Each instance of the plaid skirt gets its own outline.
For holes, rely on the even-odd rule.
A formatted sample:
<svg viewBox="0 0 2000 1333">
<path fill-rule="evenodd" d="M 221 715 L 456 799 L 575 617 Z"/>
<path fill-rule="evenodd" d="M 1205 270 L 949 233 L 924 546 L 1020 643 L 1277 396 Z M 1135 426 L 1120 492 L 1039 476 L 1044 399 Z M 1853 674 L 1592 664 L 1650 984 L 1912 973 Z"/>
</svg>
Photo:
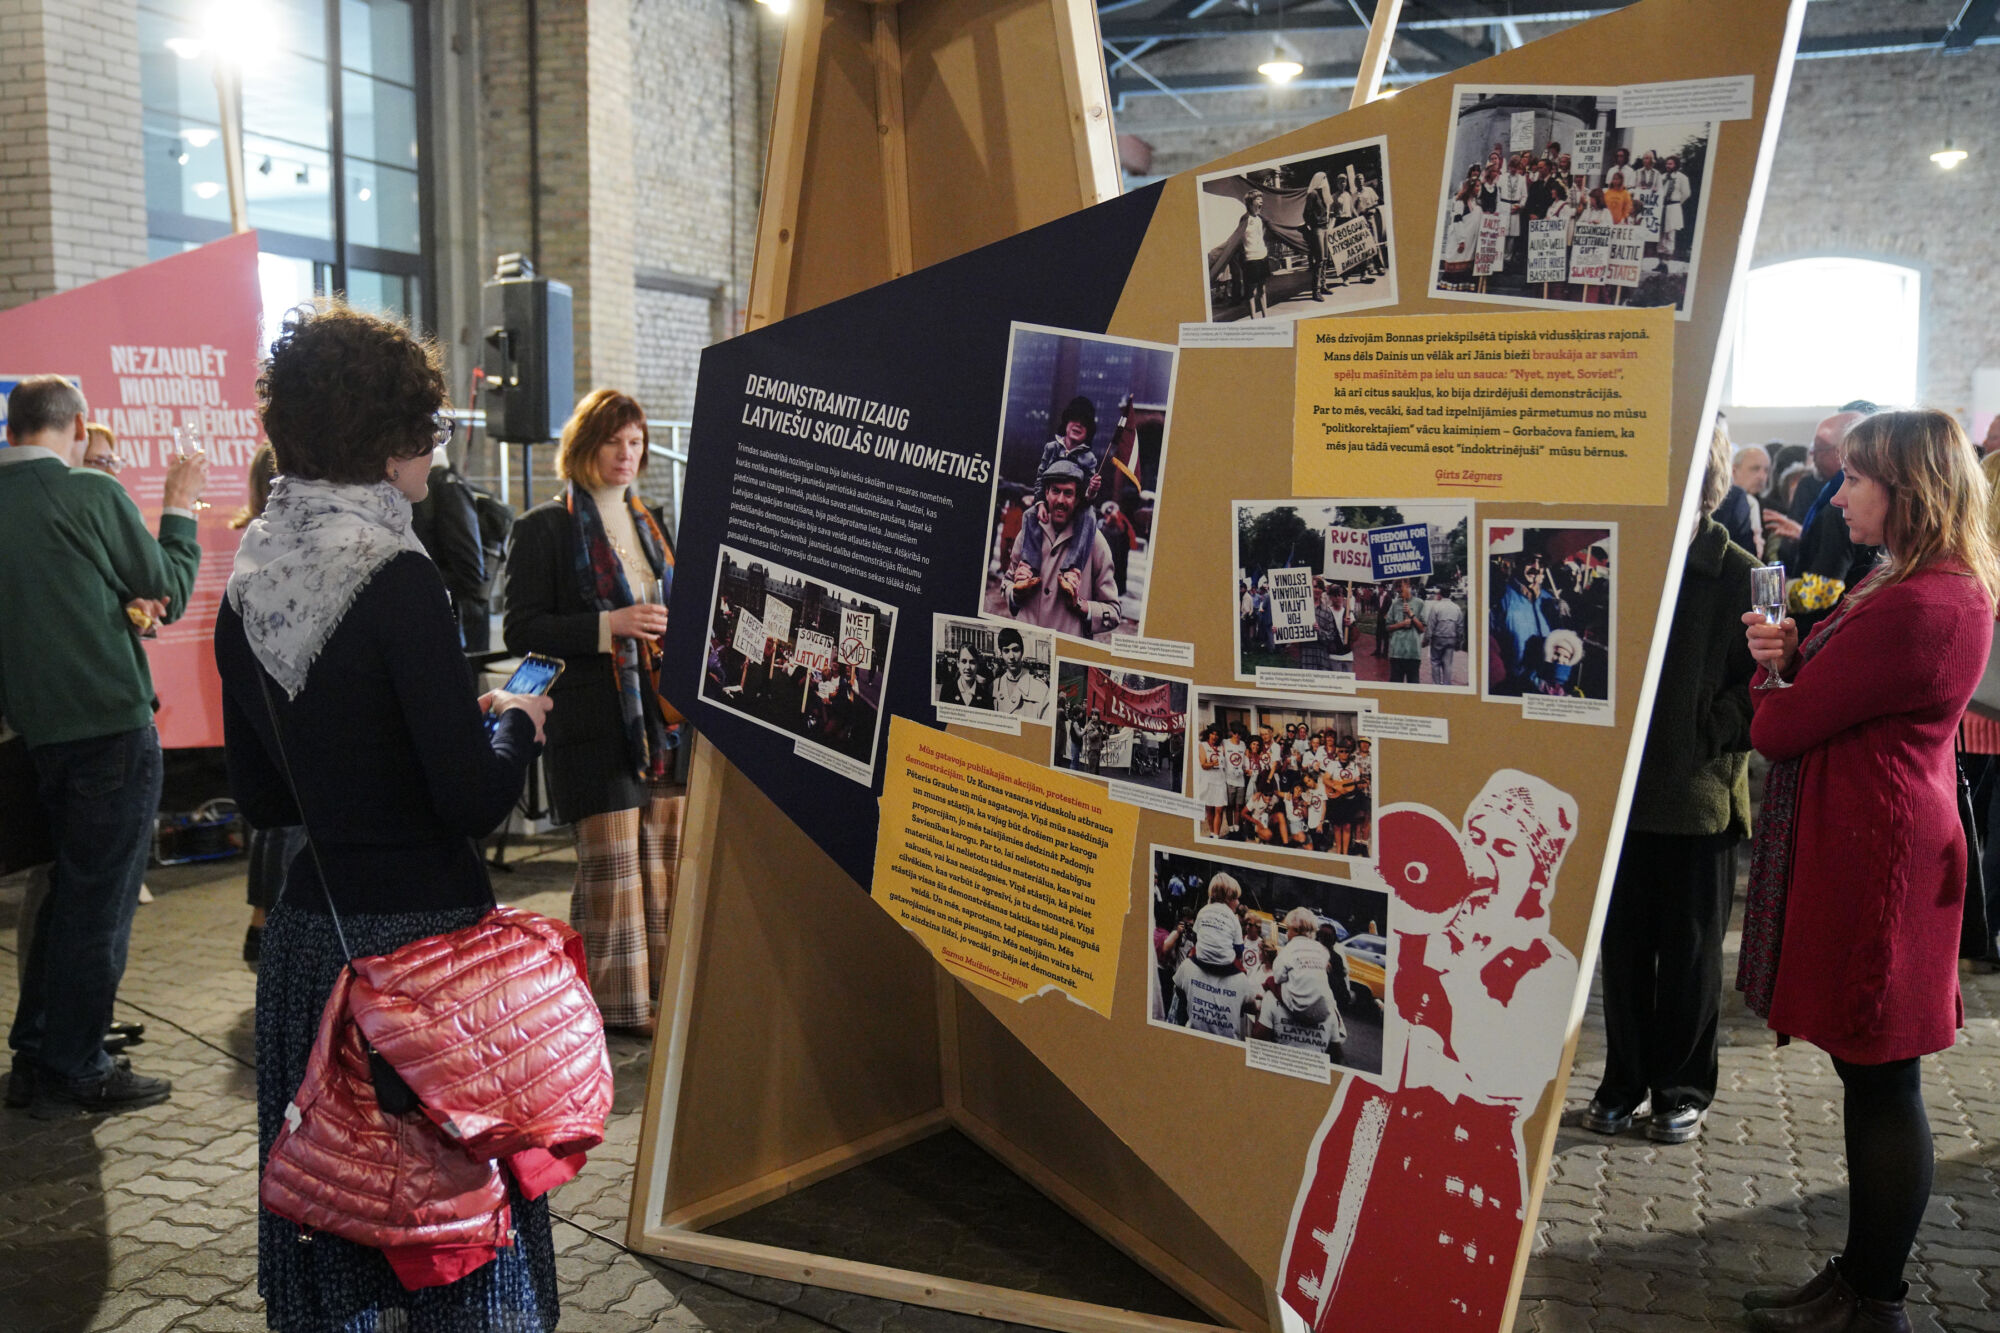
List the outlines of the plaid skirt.
<svg viewBox="0 0 2000 1333">
<path fill-rule="evenodd" d="M 652 1020 L 664 968 L 685 805 L 684 789 L 675 783 L 653 783 L 643 807 L 585 817 L 577 822 L 577 876 L 572 896 L 571 923 L 583 938 L 589 983 L 608 1027 L 634 1027 Z"/>
</svg>

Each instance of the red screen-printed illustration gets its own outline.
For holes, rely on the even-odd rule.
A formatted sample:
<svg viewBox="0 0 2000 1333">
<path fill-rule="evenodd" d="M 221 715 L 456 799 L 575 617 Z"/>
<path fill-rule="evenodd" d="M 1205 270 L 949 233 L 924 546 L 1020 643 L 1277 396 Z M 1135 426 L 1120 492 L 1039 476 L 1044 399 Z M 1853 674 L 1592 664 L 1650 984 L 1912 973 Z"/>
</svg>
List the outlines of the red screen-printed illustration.
<svg viewBox="0 0 2000 1333">
<path fill-rule="evenodd" d="M 1315 1333 L 1352 1328 L 1417 1331 L 1498 1329 L 1524 1227 L 1525 1175 L 1520 1119 L 1537 1104 L 1559 1065 L 1577 971 L 1575 959 L 1549 933 L 1548 909 L 1562 858 L 1576 831 L 1576 803 L 1549 783 L 1512 769 L 1490 777 L 1457 829 L 1428 806 L 1402 805 L 1385 810 L 1380 819 L 1381 871 L 1394 894 L 1398 952 L 1391 997 L 1406 1031 L 1401 1071 L 1384 1086 L 1351 1076 L 1340 1087 L 1308 1162 L 1283 1260 L 1280 1295 L 1289 1314 Z"/>
</svg>

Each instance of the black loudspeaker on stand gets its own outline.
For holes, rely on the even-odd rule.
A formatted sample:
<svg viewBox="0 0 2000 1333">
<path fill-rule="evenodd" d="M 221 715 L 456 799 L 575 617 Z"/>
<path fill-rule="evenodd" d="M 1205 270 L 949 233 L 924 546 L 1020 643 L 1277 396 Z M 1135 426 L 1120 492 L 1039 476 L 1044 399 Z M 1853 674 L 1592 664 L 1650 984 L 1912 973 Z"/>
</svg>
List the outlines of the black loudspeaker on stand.
<svg viewBox="0 0 2000 1333">
<path fill-rule="evenodd" d="M 483 286 L 482 321 L 485 327 L 484 394 L 487 398 L 485 430 L 489 439 L 507 443 L 537 444 L 557 438 L 574 402 L 572 291 L 566 284 L 535 275 L 532 267 L 521 255 L 501 255 L 495 276 Z"/>
</svg>

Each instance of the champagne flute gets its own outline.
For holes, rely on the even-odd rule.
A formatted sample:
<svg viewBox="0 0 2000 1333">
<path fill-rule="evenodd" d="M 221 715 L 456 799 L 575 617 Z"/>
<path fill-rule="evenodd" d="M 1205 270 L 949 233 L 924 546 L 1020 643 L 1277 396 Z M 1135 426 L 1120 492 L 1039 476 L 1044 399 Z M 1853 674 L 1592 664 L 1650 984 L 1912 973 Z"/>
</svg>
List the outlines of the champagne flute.
<svg viewBox="0 0 2000 1333">
<path fill-rule="evenodd" d="M 199 432 L 193 427 L 174 426 L 172 430 L 176 458 L 206 452 Z M 210 507 L 206 501 L 196 498 L 191 503 L 191 508 L 197 513 Z"/>
<path fill-rule="evenodd" d="M 1766 623 L 1774 625 L 1781 624 L 1785 617 L 1785 567 L 1781 562 L 1754 567 L 1751 574 L 1752 607 L 1765 618 Z M 1791 683 L 1776 672 L 1767 668 L 1766 679 L 1757 687 L 1767 689 L 1789 688 Z"/>
</svg>

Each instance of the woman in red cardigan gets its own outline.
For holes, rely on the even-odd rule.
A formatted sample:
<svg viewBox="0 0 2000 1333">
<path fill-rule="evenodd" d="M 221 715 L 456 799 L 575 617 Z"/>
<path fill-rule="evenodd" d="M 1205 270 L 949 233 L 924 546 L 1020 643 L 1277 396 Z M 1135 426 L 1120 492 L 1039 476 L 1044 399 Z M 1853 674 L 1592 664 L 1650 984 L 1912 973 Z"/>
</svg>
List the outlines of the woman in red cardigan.
<svg viewBox="0 0 2000 1333">
<path fill-rule="evenodd" d="M 1951 1046 L 1963 1015 L 1956 969 L 1967 866 L 1958 820 L 1954 734 L 1988 657 L 2000 563 L 1984 520 L 1988 487 L 1968 438 L 1953 417 L 1928 410 L 1879 412 L 1854 424 L 1843 444 L 1844 482 L 1835 499 L 1855 544 L 1883 546 L 1883 561 L 1800 646 L 1792 620 L 1768 626 L 1755 611 L 1743 616 L 1754 658 L 1752 742 L 1773 763 L 1755 833 L 1738 989 L 1780 1035 L 1807 1039 L 1828 1052 L 1844 1088 L 1843 1125 L 1850 1184 L 1848 1239 L 1843 1253 L 1802 1288 L 1747 1293 L 1752 1328 L 1817 1333 L 1908 1330 L 1902 1276 L 1931 1188 L 1933 1149 L 1919 1081 L 1919 1057 Z M 1792 688 L 1762 688 L 1772 674 Z"/>
</svg>

